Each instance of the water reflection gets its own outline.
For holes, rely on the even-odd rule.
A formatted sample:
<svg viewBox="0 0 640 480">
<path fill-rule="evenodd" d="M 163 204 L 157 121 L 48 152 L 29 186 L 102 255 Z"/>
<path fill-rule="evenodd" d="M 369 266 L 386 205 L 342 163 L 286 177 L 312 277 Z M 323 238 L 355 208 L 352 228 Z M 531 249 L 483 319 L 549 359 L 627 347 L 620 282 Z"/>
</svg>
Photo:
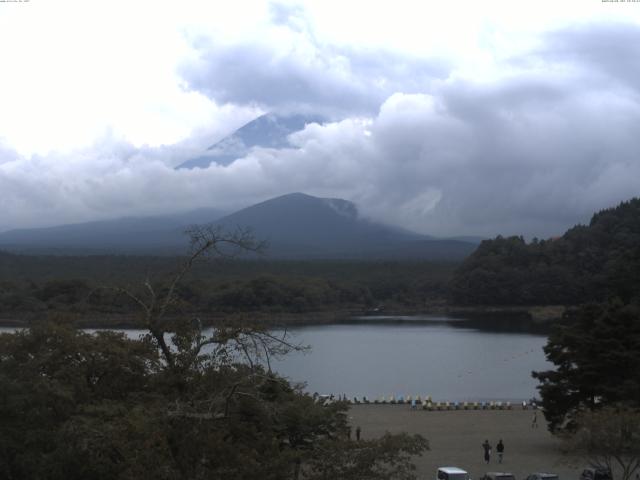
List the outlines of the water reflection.
<svg viewBox="0 0 640 480">
<path fill-rule="evenodd" d="M 424 325 L 444 324 L 459 328 L 472 329 L 485 332 L 508 333 L 520 333 L 547 336 L 551 329 L 551 324 L 534 322 L 527 317 L 522 317 L 511 315 L 497 315 L 493 313 L 477 314 L 472 317 L 457 317 L 440 315 L 366 315 L 349 317 L 340 321 L 339 323 L 357 325 L 361 324 L 392 325 L 408 323 L 413 325 L 426 324 Z"/>
</svg>

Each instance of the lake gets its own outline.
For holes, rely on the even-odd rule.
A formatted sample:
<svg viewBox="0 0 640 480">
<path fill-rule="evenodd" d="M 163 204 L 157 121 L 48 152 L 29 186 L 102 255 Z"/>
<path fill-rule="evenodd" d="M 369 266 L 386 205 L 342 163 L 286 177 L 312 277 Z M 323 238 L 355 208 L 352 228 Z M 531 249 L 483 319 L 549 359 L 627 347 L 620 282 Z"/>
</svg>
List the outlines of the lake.
<svg viewBox="0 0 640 480">
<path fill-rule="evenodd" d="M 293 342 L 312 346 L 309 353 L 294 352 L 272 363 L 274 369 L 294 382 L 306 381 L 308 392 L 374 398 L 392 395 L 431 395 L 435 401 L 478 401 L 499 400 L 520 401 L 536 396 L 536 382 L 531 376 L 531 371 L 549 369 L 553 366 L 546 361 L 542 348 L 546 343 L 546 336 L 539 333 L 532 333 L 525 327 L 511 323 L 474 322 L 443 317 L 419 316 L 384 316 L 355 318 L 344 324 L 297 327 L 287 329 Z M 136 339 L 140 331 L 128 330 L 127 335 Z"/>
<path fill-rule="evenodd" d="M 291 380 L 307 382 L 307 390 L 324 394 L 346 394 L 350 397 L 366 395 L 369 399 L 392 395 L 431 395 L 434 400 L 458 401 L 521 400 L 536 396 L 536 382 L 531 376 L 531 370 L 546 370 L 553 366 L 546 361 L 542 348 L 546 343 L 546 336 L 518 331 L 485 330 L 469 325 L 477 323 L 437 317 L 375 317 L 347 324 L 300 327 L 288 330 L 296 341 L 312 346 L 310 354 L 294 353 L 274 364 L 274 369 Z"/>
</svg>

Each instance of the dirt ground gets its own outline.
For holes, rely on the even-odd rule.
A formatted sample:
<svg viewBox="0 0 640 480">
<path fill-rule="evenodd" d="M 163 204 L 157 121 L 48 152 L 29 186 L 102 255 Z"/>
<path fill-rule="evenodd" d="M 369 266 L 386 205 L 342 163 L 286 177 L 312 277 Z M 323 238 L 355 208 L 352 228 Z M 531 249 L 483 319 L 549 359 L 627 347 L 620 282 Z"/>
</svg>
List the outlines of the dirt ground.
<svg viewBox="0 0 640 480">
<path fill-rule="evenodd" d="M 485 473 L 491 471 L 513 472 L 517 480 L 523 480 L 530 474 L 536 472 L 547 472 L 559 474 L 561 480 L 578 480 L 584 464 L 580 459 L 566 457 L 560 450 L 560 442 L 548 432 L 542 412 L 538 411 L 537 418 L 538 428 L 532 428 L 533 411 L 519 408 L 511 410 L 479 410 L 435 411 L 413 410 L 407 405 L 353 405 L 349 412 L 349 420 L 354 432 L 357 426 L 361 426 L 362 438 L 378 437 L 387 431 L 393 433 L 419 433 L 429 440 L 431 450 L 415 459 L 419 479 L 436 480 L 437 467 L 454 466 L 462 468 L 469 472 L 472 479 L 477 479 Z M 482 444 L 486 438 L 492 446 L 492 453 L 489 465 L 484 462 Z M 495 446 L 501 438 L 505 446 L 503 463 L 499 465 Z"/>
</svg>

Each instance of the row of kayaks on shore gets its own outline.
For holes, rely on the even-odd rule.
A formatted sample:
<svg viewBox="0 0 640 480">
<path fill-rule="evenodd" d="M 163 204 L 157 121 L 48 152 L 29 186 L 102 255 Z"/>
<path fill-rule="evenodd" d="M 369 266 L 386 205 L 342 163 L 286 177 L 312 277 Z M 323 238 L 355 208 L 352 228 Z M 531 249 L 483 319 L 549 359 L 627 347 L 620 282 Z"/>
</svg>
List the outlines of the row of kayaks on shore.
<svg viewBox="0 0 640 480">
<path fill-rule="evenodd" d="M 436 410 L 510 410 L 516 405 L 520 408 L 525 409 L 534 409 L 538 408 L 536 403 L 524 401 L 514 405 L 509 401 L 454 402 L 442 401 L 433 401 L 430 395 L 423 397 L 419 395 L 415 396 L 381 396 L 373 400 L 368 399 L 366 396 L 349 398 L 345 395 L 336 397 L 333 395 L 319 395 L 315 394 L 314 396 L 320 403 L 332 403 L 336 401 L 345 401 L 351 404 L 369 404 L 392 405 L 410 405 L 413 409 Z"/>
<path fill-rule="evenodd" d="M 375 400 L 373 403 L 382 404 L 409 404 L 413 408 L 421 408 L 425 410 L 503 410 L 512 408 L 512 403 L 499 401 L 477 402 L 465 402 L 433 401 L 430 396 L 423 398 L 419 396 L 412 398 L 411 396 L 403 397 L 402 396 L 395 398 L 392 396 L 387 398 L 381 397 Z M 355 403 L 364 403 L 355 398 Z"/>
</svg>

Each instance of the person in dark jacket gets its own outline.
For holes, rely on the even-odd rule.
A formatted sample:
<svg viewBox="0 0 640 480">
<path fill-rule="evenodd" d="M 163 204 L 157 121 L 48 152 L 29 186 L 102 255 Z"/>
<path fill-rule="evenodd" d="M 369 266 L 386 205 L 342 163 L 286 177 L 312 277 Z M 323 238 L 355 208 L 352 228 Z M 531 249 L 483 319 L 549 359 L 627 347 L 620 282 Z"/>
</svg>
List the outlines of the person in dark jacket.
<svg viewBox="0 0 640 480">
<path fill-rule="evenodd" d="M 490 462 L 491 451 L 492 449 L 487 439 L 485 439 L 484 444 L 483 442 L 482 446 L 484 450 L 484 459 L 487 464 Z"/>
<path fill-rule="evenodd" d="M 500 439 L 496 447 L 496 451 L 497 449 L 499 463 L 502 463 L 504 451 L 504 446 L 503 441 L 504 440 Z"/>
</svg>

